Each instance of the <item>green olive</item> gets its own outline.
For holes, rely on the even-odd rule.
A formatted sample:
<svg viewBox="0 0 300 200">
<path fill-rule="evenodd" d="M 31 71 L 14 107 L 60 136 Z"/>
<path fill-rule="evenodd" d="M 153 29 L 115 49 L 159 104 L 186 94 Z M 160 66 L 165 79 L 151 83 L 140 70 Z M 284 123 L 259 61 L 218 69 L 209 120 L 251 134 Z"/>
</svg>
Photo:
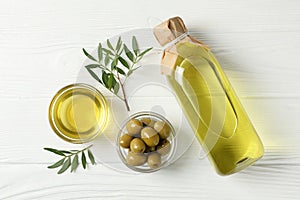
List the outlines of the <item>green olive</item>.
<svg viewBox="0 0 300 200">
<path fill-rule="evenodd" d="M 129 135 L 133 136 L 140 133 L 141 129 L 142 129 L 143 125 L 139 120 L 135 119 L 131 119 L 126 125 L 126 129 L 127 129 Z"/>
<path fill-rule="evenodd" d="M 160 167 L 161 165 L 161 155 L 157 153 L 151 153 L 148 157 L 147 161 L 148 165 L 151 169 L 155 169 Z"/>
<path fill-rule="evenodd" d="M 133 137 L 127 134 L 125 134 L 121 136 L 119 140 L 119 145 L 124 148 L 129 148 L 130 146 L 130 142 L 132 141 Z"/>
<path fill-rule="evenodd" d="M 158 121 L 154 124 L 154 128 L 158 133 L 161 139 L 165 139 L 169 137 L 170 135 L 171 129 L 167 123 L 166 122 Z"/>
<path fill-rule="evenodd" d="M 156 121 L 152 119 L 149 117 L 145 117 L 139 120 L 145 125 L 153 128 Z"/>
<path fill-rule="evenodd" d="M 137 153 L 143 153 L 145 151 L 146 147 L 145 143 L 139 138 L 134 138 L 130 143 L 130 148 L 132 152 Z"/>
<path fill-rule="evenodd" d="M 163 156 L 168 154 L 169 153 L 171 149 L 171 145 L 169 141 L 166 139 L 165 140 L 161 140 L 158 145 L 157 148 L 157 152 Z"/>
<path fill-rule="evenodd" d="M 146 127 L 142 129 L 141 133 L 141 137 L 146 144 L 150 147 L 154 147 L 155 146 L 159 143 L 159 136 L 155 130 L 153 128 L 149 127 Z"/>
<path fill-rule="evenodd" d="M 147 160 L 147 156 L 145 154 L 141 153 L 135 153 L 131 151 L 129 151 L 127 156 L 126 159 L 127 164 L 133 166 L 139 166 L 145 164 Z"/>
</svg>

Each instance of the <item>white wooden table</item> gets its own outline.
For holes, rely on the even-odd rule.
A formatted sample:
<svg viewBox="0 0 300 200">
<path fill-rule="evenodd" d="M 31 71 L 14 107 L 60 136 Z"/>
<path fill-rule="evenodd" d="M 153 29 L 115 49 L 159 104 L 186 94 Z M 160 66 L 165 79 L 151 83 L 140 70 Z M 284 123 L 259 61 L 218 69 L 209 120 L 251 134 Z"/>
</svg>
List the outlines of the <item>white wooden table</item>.
<svg viewBox="0 0 300 200">
<path fill-rule="evenodd" d="M 231 199 L 300 199 L 300 122 L 300 67 L 299 63 L 300 51 L 300 2 L 296 0 L 282 1 L 276 0 L 254 1 L 221 0 L 216 1 L 188 0 L 181 2 L 156 0 L 146 1 L 104 1 L 88 0 L 84 1 L 36 0 L 19 1 L 15 0 L 1 0 L 0 6 L 0 199 Z M 197 142 L 173 165 L 164 170 L 152 174 L 132 175 L 115 171 L 99 164 L 86 170 L 79 169 L 75 174 L 66 173 L 59 175 L 45 167 L 57 160 L 56 156 L 42 150 L 46 146 L 68 149 L 78 146 L 67 143 L 55 136 L 48 123 L 47 114 L 48 105 L 54 93 L 63 86 L 75 82 L 78 71 L 85 59 L 80 48 L 94 49 L 98 42 L 117 34 L 134 28 L 149 27 L 147 20 L 150 16 L 165 19 L 177 15 L 182 16 L 194 37 L 200 38 L 212 48 L 232 83 L 264 143 L 266 151 L 265 156 L 253 166 L 232 176 L 222 177 L 216 174 L 206 159 L 199 159 Z"/>
</svg>

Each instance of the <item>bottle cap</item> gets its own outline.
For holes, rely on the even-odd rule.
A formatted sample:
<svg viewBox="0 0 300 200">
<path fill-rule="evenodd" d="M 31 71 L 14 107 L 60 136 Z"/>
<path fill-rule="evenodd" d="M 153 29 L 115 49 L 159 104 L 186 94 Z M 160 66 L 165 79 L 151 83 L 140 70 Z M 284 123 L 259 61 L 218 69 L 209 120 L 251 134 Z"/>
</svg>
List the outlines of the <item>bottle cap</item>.
<svg viewBox="0 0 300 200">
<path fill-rule="evenodd" d="M 180 17 L 173 17 L 175 18 L 171 18 L 164 22 L 154 27 L 154 34 L 157 40 L 160 44 L 162 46 L 163 46 L 172 41 L 183 34 L 187 32 L 186 26 L 185 25 L 183 21 Z"/>
</svg>

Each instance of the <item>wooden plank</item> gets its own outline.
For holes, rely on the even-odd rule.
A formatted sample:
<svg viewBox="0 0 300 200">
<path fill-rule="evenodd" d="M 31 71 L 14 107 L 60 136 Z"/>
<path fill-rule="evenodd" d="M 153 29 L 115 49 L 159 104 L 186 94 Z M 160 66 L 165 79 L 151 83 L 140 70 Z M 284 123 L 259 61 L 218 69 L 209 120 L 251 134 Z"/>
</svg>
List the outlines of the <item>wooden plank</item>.
<svg viewBox="0 0 300 200">
<path fill-rule="evenodd" d="M 80 170 L 75 174 L 71 174 L 55 175 L 54 171 L 45 169 L 46 165 L 23 164 L 13 165 L 0 165 L 0 172 L 2 179 L 0 187 L 0 199 L 78 199 L 82 198 L 87 199 L 99 199 L 103 198 L 118 199 L 134 199 L 143 198 L 147 199 L 160 198 L 173 198 L 178 199 L 187 198 L 191 199 L 206 198 L 213 199 L 222 196 L 234 199 L 239 199 L 242 195 L 244 199 L 263 198 L 286 199 L 297 199 L 299 180 L 299 165 L 295 165 L 275 166 L 273 161 L 268 165 L 263 165 L 263 160 L 255 165 L 240 173 L 227 177 L 221 177 L 215 174 L 207 160 L 199 160 L 184 157 L 173 165 L 156 173 L 150 174 L 133 175 L 115 171 L 99 165 L 91 168 L 87 171 Z M 6 174 L 14 172 L 13 176 L 5 176 Z"/>
</svg>

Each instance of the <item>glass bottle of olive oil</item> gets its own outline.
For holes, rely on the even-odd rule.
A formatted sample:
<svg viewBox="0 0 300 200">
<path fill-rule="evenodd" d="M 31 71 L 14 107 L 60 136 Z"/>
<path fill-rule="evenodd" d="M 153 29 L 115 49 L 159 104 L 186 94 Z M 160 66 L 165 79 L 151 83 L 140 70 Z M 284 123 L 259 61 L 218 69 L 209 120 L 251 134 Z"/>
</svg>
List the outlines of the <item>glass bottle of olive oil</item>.
<svg viewBox="0 0 300 200">
<path fill-rule="evenodd" d="M 218 173 L 222 175 L 226 175 L 234 173 L 243 169 L 262 157 L 264 150 L 261 141 L 234 91 L 219 64 L 207 46 L 188 35 L 186 28 L 181 18 L 177 17 L 170 19 L 154 28 L 154 35 L 162 46 L 167 46 L 163 52 L 162 63 L 162 73 L 166 75 L 167 79 L 173 90 L 198 140 L 202 145 L 203 149 L 207 152 L 209 158 Z"/>
</svg>

